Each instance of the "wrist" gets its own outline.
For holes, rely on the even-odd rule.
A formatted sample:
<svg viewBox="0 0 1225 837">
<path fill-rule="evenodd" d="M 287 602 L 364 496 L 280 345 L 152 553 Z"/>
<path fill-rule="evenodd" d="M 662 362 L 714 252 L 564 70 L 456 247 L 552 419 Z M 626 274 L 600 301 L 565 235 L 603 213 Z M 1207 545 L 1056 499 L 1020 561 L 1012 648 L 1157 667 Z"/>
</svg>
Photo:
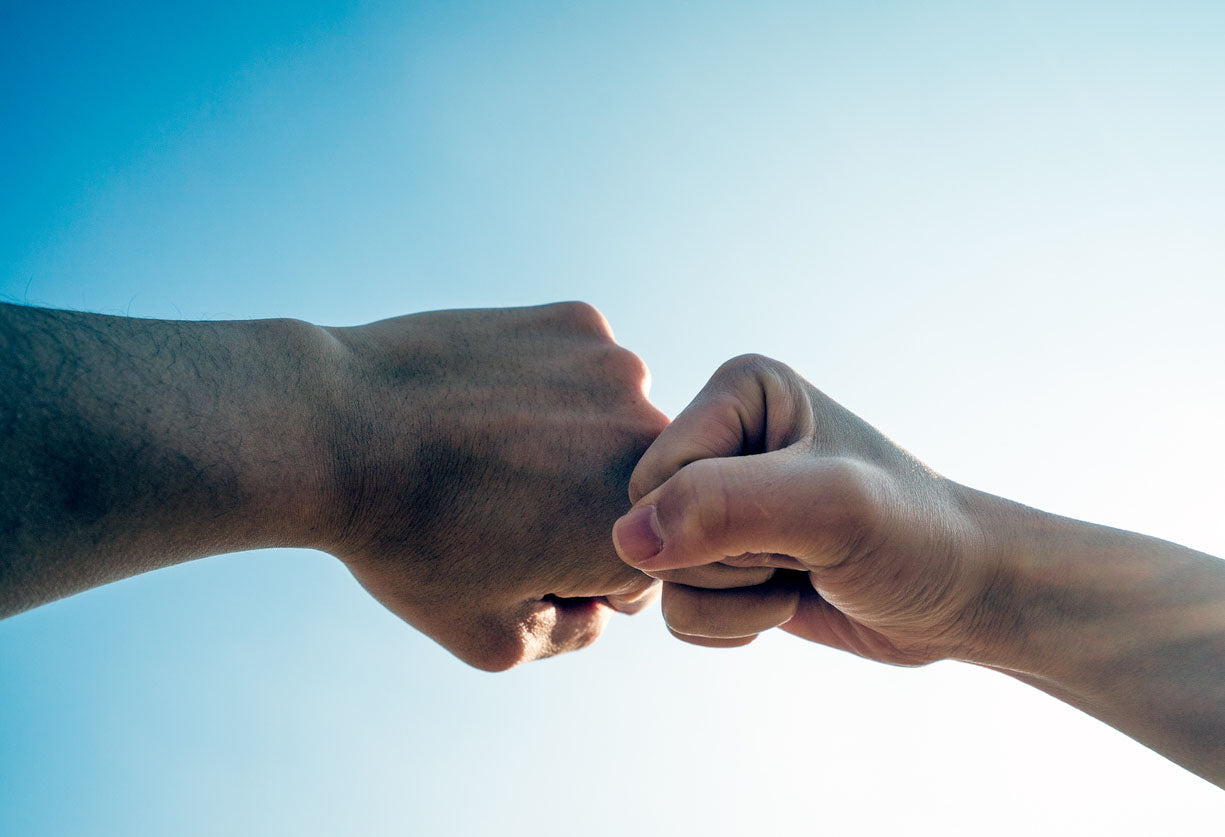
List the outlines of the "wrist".
<svg viewBox="0 0 1225 837">
<path fill-rule="evenodd" d="M 1126 597 L 1119 598 L 1127 570 L 1115 559 L 1115 535 L 1129 534 L 1044 512 L 1000 497 L 969 490 L 970 505 L 981 528 L 985 562 L 995 569 L 979 599 L 978 614 L 964 660 L 1025 676 L 1062 681 L 1072 672 L 1083 672 L 1099 654 L 1095 625 L 1105 613 L 1126 606 Z"/>
<path fill-rule="evenodd" d="M 250 322 L 259 356 L 265 359 L 257 396 L 259 403 L 247 406 L 249 442 L 244 468 L 251 478 L 248 495 L 256 499 L 249 513 L 259 519 L 270 545 L 327 549 L 336 528 L 336 456 L 339 429 L 344 423 L 345 399 L 343 390 L 344 348 L 327 329 L 298 320 L 275 319 Z"/>
<path fill-rule="evenodd" d="M 456 388 L 458 375 L 446 373 L 445 354 L 451 350 L 445 335 L 432 334 L 421 314 L 354 327 L 318 328 L 316 354 L 327 383 L 315 397 L 311 410 L 321 431 L 313 442 L 318 450 L 320 488 L 318 510 L 307 531 L 313 538 L 312 546 L 336 556 L 350 566 L 371 550 L 372 542 L 395 531 L 403 538 L 405 551 L 416 552 L 412 544 L 425 528 L 430 512 L 430 491 L 439 489 L 432 477 L 440 470 L 432 461 L 450 447 L 434 430 L 433 413 L 447 411 L 437 398 L 440 387 Z"/>
<path fill-rule="evenodd" d="M 1067 623 L 1078 615 L 1063 604 L 1065 590 L 1071 587 L 1066 556 L 1062 567 L 1059 556 L 1068 550 L 1060 544 L 1070 538 L 1074 522 L 985 492 L 965 488 L 966 505 L 979 525 L 982 563 L 993 568 L 986 585 L 975 600 L 974 617 L 968 620 L 970 629 L 962 660 L 986 666 L 1035 675 L 1051 667 L 1051 639 L 1076 626 Z"/>
<path fill-rule="evenodd" d="M 983 597 L 983 611 L 989 615 L 977 629 L 966 660 L 1002 670 L 1092 700 L 1126 684 L 1135 672 L 1153 668 L 1153 661 L 1187 641 L 1187 637 L 1225 637 L 1225 585 L 1217 559 L 1159 539 L 1047 513 L 989 495 L 979 495 L 977 502 L 988 546 L 998 563 L 996 578 Z"/>
</svg>

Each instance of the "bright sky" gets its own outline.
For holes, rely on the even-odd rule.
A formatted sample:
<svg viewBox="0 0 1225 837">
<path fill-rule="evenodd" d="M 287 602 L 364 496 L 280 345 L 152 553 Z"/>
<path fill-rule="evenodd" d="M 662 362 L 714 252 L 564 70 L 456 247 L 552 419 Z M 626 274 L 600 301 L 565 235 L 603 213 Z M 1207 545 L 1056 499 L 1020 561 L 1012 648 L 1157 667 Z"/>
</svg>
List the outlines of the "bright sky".
<svg viewBox="0 0 1225 837">
<path fill-rule="evenodd" d="M 587 299 L 606 312 L 619 338 L 652 366 L 655 402 L 674 415 L 722 360 L 748 350 L 777 356 L 951 478 L 1054 511 L 1139 530 L 1225 556 L 1225 382 L 1225 8 L 1218 2 L 430 2 L 1 3 L 0 14 L 0 293 L 8 300 L 142 316 L 212 318 L 291 316 L 338 326 L 419 310 Z M 0 623 L 0 833 L 17 835 L 650 834 L 1168 834 L 1201 832 L 1225 816 L 1222 793 L 1079 712 L 995 673 L 947 662 L 916 671 L 882 667 L 780 635 L 731 652 L 692 648 L 668 638 L 657 612 L 617 621 L 593 649 L 494 676 L 469 669 L 381 609 L 327 555 L 271 550 L 209 559 L 96 590 Z"/>
</svg>

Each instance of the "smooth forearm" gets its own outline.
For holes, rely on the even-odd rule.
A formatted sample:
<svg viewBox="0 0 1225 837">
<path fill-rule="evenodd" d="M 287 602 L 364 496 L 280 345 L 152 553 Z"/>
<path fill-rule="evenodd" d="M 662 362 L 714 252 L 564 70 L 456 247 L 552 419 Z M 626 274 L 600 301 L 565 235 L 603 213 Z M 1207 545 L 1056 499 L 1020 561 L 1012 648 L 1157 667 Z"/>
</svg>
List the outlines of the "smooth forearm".
<svg viewBox="0 0 1225 837">
<path fill-rule="evenodd" d="M 1225 786 L 1225 561 L 1159 539 L 1055 516 L 1001 501 L 994 503 L 993 514 L 1010 520 L 995 531 L 1009 533 L 1000 548 L 1006 559 L 1002 581 L 993 595 L 995 612 L 1003 617 L 990 628 L 991 641 L 977 660 L 1006 672 L 1089 713 L 1211 781 Z"/>
<path fill-rule="evenodd" d="M 146 320 L 0 305 L 0 387 L 6 398 L 0 422 L 0 568 L 0 617 L 112 580 L 203 555 L 276 545 L 308 545 L 319 515 L 326 468 L 329 396 L 334 390 L 326 359 L 330 340 L 323 330 L 291 321 L 193 322 Z"/>
</svg>

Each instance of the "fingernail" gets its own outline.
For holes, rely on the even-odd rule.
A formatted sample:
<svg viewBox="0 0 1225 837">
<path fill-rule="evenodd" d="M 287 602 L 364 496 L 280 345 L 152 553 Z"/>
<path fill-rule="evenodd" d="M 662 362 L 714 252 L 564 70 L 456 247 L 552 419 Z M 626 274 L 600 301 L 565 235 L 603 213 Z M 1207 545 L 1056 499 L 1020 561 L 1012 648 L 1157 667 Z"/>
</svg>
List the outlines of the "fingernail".
<svg viewBox="0 0 1225 837">
<path fill-rule="evenodd" d="M 663 544 L 657 520 L 655 506 L 652 505 L 634 509 L 618 520 L 614 526 L 613 537 L 622 556 L 631 563 L 636 564 L 648 561 L 662 550 Z"/>
</svg>

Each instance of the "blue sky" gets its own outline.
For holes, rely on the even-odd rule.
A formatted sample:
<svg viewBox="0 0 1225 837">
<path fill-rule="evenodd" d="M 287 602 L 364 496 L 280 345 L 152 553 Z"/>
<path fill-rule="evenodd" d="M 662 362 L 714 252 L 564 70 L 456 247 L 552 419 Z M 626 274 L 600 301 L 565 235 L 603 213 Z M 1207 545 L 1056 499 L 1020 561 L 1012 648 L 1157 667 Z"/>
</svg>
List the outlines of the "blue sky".
<svg viewBox="0 0 1225 837">
<path fill-rule="evenodd" d="M 1215 2 L 1119 3 L 123 3 L 0 3 L 0 288 L 7 300 L 141 316 L 215 318 L 292 316 L 326 324 L 356 323 L 417 310 L 587 299 L 604 310 L 619 338 L 652 366 L 656 403 L 675 414 L 723 359 L 748 350 L 777 355 L 951 478 L 1062 513 L 1151 532 L 1222 556 L 1225 453 L 1214 443 L 1225 415 L 1225 247 L 1225 10 Z M 723 654 L 670 642 L 656 613 L 616 622 L 594 649 L 495 677 L 470 670 L 384 612 L 330 558 L 311 552 L 269 551 L 209 559 L 90 592 L 0 624 L 0 833 L 30 835 L 423 833 L 761 833 L 818 827 L 868 835 L 939 820 L 953 833 L 1058 833 L 1079 827 L 1124 834 L 1184 832 L 1225 812 L 1217 791 L 1091 720 L 996 674 L 947 663 L 912 672 L 879 667 L 778 636 Z"/>
</svg>

